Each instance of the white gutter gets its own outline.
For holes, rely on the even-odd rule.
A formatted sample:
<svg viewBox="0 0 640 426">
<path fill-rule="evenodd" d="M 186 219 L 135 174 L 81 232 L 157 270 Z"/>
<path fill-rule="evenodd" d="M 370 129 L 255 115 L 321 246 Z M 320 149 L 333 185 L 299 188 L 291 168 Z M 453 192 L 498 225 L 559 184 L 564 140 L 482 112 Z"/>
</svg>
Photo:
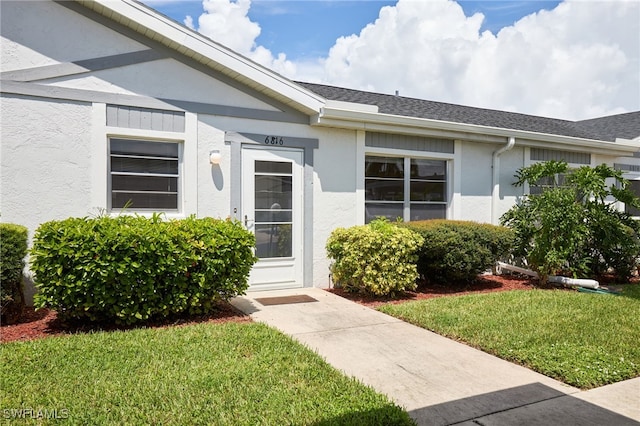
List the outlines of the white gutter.
<svg viewBox="0 0 640 426">
<path fill-rule="evenodd" d="M 492 187 L 491 210 L 491 224 L 497 225 L 499 221 L 498 212 L 498 205 L 500 189 L 500 155 L 507 151 L 511 150 L 515 144 L 515 137 L 509 137 L 506 145 L 493 152 L 492 159 Z"/>
</svg>

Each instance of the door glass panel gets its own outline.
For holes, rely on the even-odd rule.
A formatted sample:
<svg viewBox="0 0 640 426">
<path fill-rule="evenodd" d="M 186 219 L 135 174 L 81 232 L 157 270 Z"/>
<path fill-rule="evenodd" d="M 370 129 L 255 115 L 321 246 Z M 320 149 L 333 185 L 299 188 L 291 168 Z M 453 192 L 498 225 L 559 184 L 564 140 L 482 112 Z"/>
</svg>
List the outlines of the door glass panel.
<svg viewBox="0 0 640 426">
<path fill-rule="evenodd" d="M 255 163 L 255 173 L 265 173 L 288 174 L 292 174 L 292 162 L 262 161 L 257 160 Z"/>
<path fill-rule="evenodd" d="M 271 224 L 267 225 L 261 224 L 255 224 L 256 248 L 256 255 L 261 259 L 269 258 L 292 257 L 292 239 L 291 224 Z"/>
<path fill-rule="evenodd" d="M 292 206 L 293 196 L 292 191 L 293 179 L 291 162 L 271 161 L 263 161 L 255 160 L 255 199 L 254 208 L 256 247 L 256 254 L 260 259 L 273 258 L 291 257 L 293 252 L 292 241 L 292 225 L 293 213 Z"/>
<path fill-rule="evenodd" d="M 277 176 L 271 175 L 267 176 L 255 175 L 255 208 L 258 210 L 287 209 L 291 209 L 292 193 L 292 176 Z"/>
</svg>

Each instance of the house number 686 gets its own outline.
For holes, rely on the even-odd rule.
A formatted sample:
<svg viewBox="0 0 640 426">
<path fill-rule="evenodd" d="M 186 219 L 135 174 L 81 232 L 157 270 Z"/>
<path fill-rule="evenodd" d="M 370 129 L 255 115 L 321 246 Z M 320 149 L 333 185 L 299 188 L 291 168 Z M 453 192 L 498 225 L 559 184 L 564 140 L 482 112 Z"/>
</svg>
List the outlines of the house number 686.
<svg viewBox="0 0 640 426">
<path fill-rule="evenodd" d="M 283 145 L 284 143 L 283 137 L 271 136 L 267 136 L 265 139 L 264 143 L 270 145 Z"/>
</svg>

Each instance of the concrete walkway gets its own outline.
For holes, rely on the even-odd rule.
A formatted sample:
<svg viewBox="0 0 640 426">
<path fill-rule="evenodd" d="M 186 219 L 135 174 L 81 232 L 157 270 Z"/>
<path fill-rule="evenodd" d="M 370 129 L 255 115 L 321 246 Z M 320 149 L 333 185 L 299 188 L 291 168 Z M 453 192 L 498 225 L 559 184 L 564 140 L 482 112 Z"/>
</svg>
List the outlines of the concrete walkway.
<svg viewBox="0 0 640 426">
<path fill-rule="evenodd" d="M 579 425 L 640 425 L 640 378 L 588 391 L 582 391 L 527 369 L 365 307 L 320 289 L 253 292 L 233 300 L 232 304 L 255 320 L 273 326 L 316 351 L 332 365 L 386 395 L 405 408 L 419 425 Z M 316 300 L 302 303 L 290 297 L 295 295 Z"/>
</svg>

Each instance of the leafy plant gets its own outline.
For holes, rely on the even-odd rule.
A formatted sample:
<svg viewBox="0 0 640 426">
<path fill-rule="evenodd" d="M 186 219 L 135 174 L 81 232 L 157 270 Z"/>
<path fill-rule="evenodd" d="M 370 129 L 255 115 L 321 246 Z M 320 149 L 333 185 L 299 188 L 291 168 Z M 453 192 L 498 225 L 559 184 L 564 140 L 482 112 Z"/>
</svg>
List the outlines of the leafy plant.
<svg viewBox="0 0 640 426">
<path fill-rule="evenodd" d="M 35 300 L 36 306 L 54 308 L 61 317 L 129 324 L 186 312 L 193 314 L 205 313 L 214 308 L 215 303 L 243 293 L 248 286 L 248 274 L 256 259 L 252 252 L 255 242 L 253 235 L 244 229 L 238 222 L 208 218 L 198 219 L 191 217 L 186 219 L 165 221 L 158 214 L 149 218 L 123 215 L 116 217 L 76 218 L 44 223 L 36 230 L 32 251 L 32 269 L 39 292 Z"/>
<path fill-rule="evenodd" d="M 424 241 L 419 250 L 419 256 L 417 264 L 419 274 L 427 280 L 442 283 L 466 281 L 473 281 L 478 274 L 492 267 L 498 259 L 507 255 L 513 244 L 514 234 L 510 229 L 504 227 L 467 221 L 439 220 L 407 222 L 401 225 L 410 229 L 422 235 Z"/>
<path fill-rule="evenodd" d="M 27 228 L 21 225 L 5 223 L 0 223 L 0 280 L 1 284 L 0 305 L 0 313 L 2 317 L 2 322 L 8 324 L 16 322 L 21 316 L 25 303 L 24 298 L 22 278 L 25 264 L 25 258 L 27 254 Z"/>
<path fill-rule="evenodd" d="M 537 192 L 525 197 L 501 218 L 503 224 L 512 228 L 516 234 L 515 256 L 523 259 L 529 267 L 540 275 L 541 283 L 545 285 L 548 275 L 598 275 L 613 269 L 618 280 L 628 281 L 640 257 L 640 225 L 627 214 L 618 210 L 615 204 L 621 202 L 637 207 L 640 202 L 628 188 L 628 183 L 620 172 L 604 164 L 594 167 L 585 166 L 571 170 L 566 162 L 551 161 L 530 166 L 517 171 L 515 186 L 522 186 L 526 183 Z M 561 185 L 557 176 L 565 177 Z"/>
<path fill-rule="evenodd" d="M 420 235 L 408 229 L 399 227 L 385 219 L 376 219 L 367 225 L 336 229 L 331 233 L 326 246 L 328 256 L 334 260 L 331 269 L 334 281 L 347 291 L 367 293 L 380 296 L 387 295 L 392 295 L 398 292 L 415 289 L 418 276 L 416 268 L 417 252 L 423 240 Z"/>
</svg>

